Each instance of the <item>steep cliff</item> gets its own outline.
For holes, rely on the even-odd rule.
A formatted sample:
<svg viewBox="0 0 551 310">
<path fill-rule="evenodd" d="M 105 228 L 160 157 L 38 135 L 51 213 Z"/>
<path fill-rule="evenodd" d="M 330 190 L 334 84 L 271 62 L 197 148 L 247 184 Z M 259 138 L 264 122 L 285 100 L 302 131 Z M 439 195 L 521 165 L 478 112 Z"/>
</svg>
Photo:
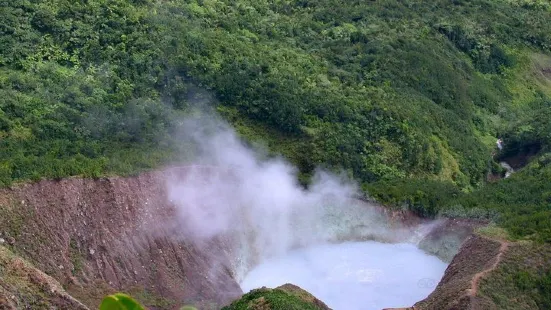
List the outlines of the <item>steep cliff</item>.
<svg viewBox="0 0 551 310">
<path fill-rule="evenodd" d="M 167 171 L 161 171 L 128 178 L 118 178 L 86 179 L 74 178 L 57 181 L 44 181 L 0 190 L 0 227 L 10 249 L 30 261 L 38 268 L 59 281 L 68 292 L 92 308 L 98 305 L 104 295 L 116 291 L 126 291 L 153 308 L 171 308 L 184 304 L 192 304 L 215 307 L 233 299 L 241 294 L 241 290 L 230 274 L 222 240 L 199 243 L 187 241 L 184 234 L 172 219 L 175 211 L 167 199 L 164 183 Z"/>
</svg>

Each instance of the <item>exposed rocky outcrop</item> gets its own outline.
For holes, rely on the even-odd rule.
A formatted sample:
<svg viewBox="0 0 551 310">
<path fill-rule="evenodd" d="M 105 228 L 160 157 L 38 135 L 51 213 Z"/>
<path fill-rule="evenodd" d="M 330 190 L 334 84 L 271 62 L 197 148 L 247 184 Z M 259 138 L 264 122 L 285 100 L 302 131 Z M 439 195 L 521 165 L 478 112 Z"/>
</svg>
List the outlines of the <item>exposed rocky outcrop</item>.
<svg viewBox="0 0 551 310">
<path fill-rule="evenodd" d="M 501 241 L 475 234 L 470 234 L 461 247 L 457 255 L 454 256 L 443 277 L 434 291 L 428 297 L 421 301 L 410 307 L 398 308 L 389 308 L 384 310 L 431 310 L 496 309 L 500 309 L 495 304 L 493 300 L 479 293 L 480 283 L 482 279 L 488 277 L 498 267 L 507 251 L 509 243 L 505 241 Z"/>
<path fill-rule="evenodd" d="M 0 191 L 0 226 L 6 239 L 13 240 L 12 250 L 29 260 L 38 268 L 59 281 L 74 296 L 90 307 L 95 308 L 106 294 L 116 291 L 125 291 L 140 299 L 147 301 L 152 308 L 172 308 L 182 304 L 224 304 L 241 294 L 241 290 L 230 274 L 224 240 L 214 240 L 198 244 L 186 240 L 185 235 L 173 220 L 174 209 L 166 197 L 164 182 L 167 173 L 185 173 L 185 171 L 160 171 L 129 178 L 114 177 L 94 180 L 77 178 L 66 179 L 59 181 L 46 180 Z"/>
</svg>

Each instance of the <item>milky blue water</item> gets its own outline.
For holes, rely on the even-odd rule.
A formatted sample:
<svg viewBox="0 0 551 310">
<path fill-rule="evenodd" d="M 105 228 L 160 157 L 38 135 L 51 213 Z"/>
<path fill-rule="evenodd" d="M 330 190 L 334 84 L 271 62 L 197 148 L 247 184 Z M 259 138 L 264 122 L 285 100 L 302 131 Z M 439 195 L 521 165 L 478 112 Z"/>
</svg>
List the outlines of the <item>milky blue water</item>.
<svg viewBox="0 0 551 310">
<path fill-rule="evenodd" d="M 283 256 L 265 261 L 249 272 L 240 285 L 244 292 L 264 286 L 273 288 L 286 283 L 292 283 L 308 291 L 335 310 L 364 310 L 411 306 L 416 302 L 428 296 L 434 290 L 448 265 L 436 257 L 428 255 L 412 244 L 387 244 L 375 242 L 346 242 L 348 243 L 320 245 L 292 251 Z"/>
</svg>

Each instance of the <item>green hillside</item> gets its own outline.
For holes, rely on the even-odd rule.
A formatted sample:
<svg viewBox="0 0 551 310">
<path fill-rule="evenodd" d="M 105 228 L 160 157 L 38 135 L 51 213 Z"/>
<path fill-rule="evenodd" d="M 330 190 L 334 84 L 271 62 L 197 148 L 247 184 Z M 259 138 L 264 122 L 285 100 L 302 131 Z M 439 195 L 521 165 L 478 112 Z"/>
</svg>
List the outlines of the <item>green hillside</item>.
<svg viewBox="0 0 551 310">
<path fill-rule="evenodd" d="M 497 137 L 504 137 L 506 149 L 500 156 L 514 155 L 527 147 L 535 147 L 540 155 L 550 150 L 551 70 L 551 6 L 547 1 L 525 0 L 346 1 L 342 0 L 231 0 L 174 1 L 132 0 L 43 1 L 17 0 L 0 2 L 0 184 L 7 186 L 14 182 L 79 175 L 131 174 L 182 159 L 182 146 L 175 139 L 178 120 L 199 103 L 209 102 L 247 141 L 265 143 L 274 154 L 282 154 L 299 167 L 303 183 L 317 166 L 344 170 L 380 200 L 398 205 L 418 199 L 409 206 L 425 216 L 435 216 L 445 207 L 493 209 L 482 216 L 503 215 L 495 218 L 519 237 L 533 236 L 539 232 L 549 235 L 549 167 L 546 160 L 504 182 L 484 187 L 487 172 L 501 172 L 492 158 Z M 515 228 L 533 217 L 542 218 L 535 231 Z M 508 186 L 530 194 L 526 201 Z"/>
</svg>

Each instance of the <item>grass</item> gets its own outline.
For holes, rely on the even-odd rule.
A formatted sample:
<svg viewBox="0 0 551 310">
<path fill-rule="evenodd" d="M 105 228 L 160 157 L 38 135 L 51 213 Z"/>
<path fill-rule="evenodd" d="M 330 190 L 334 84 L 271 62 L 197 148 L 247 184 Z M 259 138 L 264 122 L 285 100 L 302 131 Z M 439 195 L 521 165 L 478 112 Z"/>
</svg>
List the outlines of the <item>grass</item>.
<svg viewBox="0 0 551 310">
<path fill-rule="evenodd" d="M 502 136 L 515 152 L 529 143 L 542 145 L 542 152 L 549 152 L 550 77 L 545 72 L 551 65 L 551 12 L 546 2 L 525 0 L 419 1 L 413 0 L 363 1 L 326 0 L 282 1 L 237 0 L 233 1 L 126 1 L 122 0 L 73 2 L 67 0 L 37 1 L 13 0 L 1 5 L 0 58 L 0 187 L 44 178 L 57 179 L 74 176 L 132 175 L 179 160 L 193 158 L 193 148 L 178 141 L 178 122 L 197 104 L 210 103 L 252 145 L 267 145 L 269 155 L 282 155 L 298 167 L 300 182 L 306 185 L 315 167 L 343 170 L 380 202 L 407 207 L 426 218 L 440 215 L 488 218 L 507 230 L 509 238 L 550 242 L 551 234 L 549 203 L 551 166 L 541 161 L 496 184 L 484 184 L 486 172 L 497 169 L 490 161 L 495 139 Z M 0 209 L 0 227 L 8 227 L 8 233 L 18 238 L 27 215 L 20 206 L 3 203 Z M 77 248 L 71 256 L 77 273 L 81 266 Z M 482 233 L 504 235 L 499 229 L 492 228 Z M 274 289 L 273 298 L 284 294 Z"/>
<path fill-rule="evenodd" d="M 539 309 L 549 309 L 551 305 L 551 266 L 548 264 L 551 259 L 551 247 L 547 244 L 539 244 L 532 242 L 517 242 L 510 245 L 500 264 L 497 269 L 481 280 L 479 292 L 484 296 L 491 298 L 498 308 L 506 310 Z"/>
<path fill-rule="evenodd" d="M 489 237 L 493 239 L 504 240 L 509 240 L 510 238 L 508 232 L 504 229 L 498 226 L 494 223 L 489 223 L 491 224 L 481 227 L 477 228 L 475 232 L 484 236 L 485 236 Z"/>
</svg>

